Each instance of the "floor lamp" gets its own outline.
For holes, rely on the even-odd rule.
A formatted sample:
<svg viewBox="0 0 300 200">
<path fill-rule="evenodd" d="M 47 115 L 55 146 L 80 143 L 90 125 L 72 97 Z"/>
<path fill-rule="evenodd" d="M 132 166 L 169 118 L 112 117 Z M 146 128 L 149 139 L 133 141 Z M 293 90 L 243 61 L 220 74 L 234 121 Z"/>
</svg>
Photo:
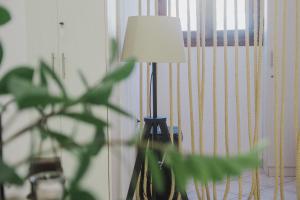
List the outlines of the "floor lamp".
<svg viewBox="0 0 300 200">
<path fill-rule="evenodd" d="M 158 117 L 157 112 L 157 63 L 178 63 L 185 62 L 185 56 L 183 40 L 183 36 L 181 28 L 181 24 L 179 18 L 160 16 L 136 16 L 134 17 L 129 17 L 127 27 L 124 44 L 122 55 L 122 60 L 133 57 L 139 62 L 150 63 L 152 64 L 152 98 L 152 108 L 153 116 L 147 117 L 144 118 L 144 125 L 143 140 L 153 140 L 165 143 L 170 142 L 170 136 L 165 117 Z M 144 171 L 144 157 L 142 152 L 138 151 L 133 173 L 129 188 L 127 195 L 127 199 L 129 200 L 133 199 L 134 194 L 137 184 L 138 175 Z M 148 178 L 147 191 L 143 191 L 143 187 L 140 187 L 140 196 L 142 200 L 146 196 L 150 199 L 168 199 L 170 191 L 166 191 L 162 195 L 152 189 L 152 194 L 149 188 L 149 182 L 150 178 Z M 162 169 L 165 175 L 166 181 L 166 188 L 170 188 L 171 182 L 171 170 L 166 168 Z M 142 175 L 140 183 L 144 182 Z M 158 152 L 159 160 L 162 159 Z"/>
</svg>

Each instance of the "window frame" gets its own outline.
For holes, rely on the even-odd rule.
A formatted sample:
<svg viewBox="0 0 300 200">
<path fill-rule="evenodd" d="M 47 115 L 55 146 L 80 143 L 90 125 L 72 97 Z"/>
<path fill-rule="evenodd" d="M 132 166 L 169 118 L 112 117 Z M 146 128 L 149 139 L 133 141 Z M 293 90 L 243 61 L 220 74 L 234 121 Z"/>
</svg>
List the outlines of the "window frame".
<svg viewBox="0 0 300 200">
<path fill-rule="evenodd" d="M 211 21 L 207 20 L 212 18 L 211 14 L 213 13 L 212 1 L 206 1 L 207 6 L 206 10 L 211 10 L 211 12 L 205 12 L 207 13 L 206 20 L 206 46 L 213 46 L 213 29 Z M 250 0 L 249 9 L 249 17 L 250 21 L 249 26 L 249 46 L 254 46 L 254 2 Z M 158 15 L 162 15 L 163 16 L 167 15 L 167 0 L 158 0 Z M 238 32 L 238 45 L 241 46 L 246 46 L 246 42 L 245 37 L 246 30 L 244 29 L 239 29 Z M 227 41 L 228 41 L 227 45 L 230 46 L 234 46 L 235 44 L 235 30 L 227 30 Z M 224 31 L 222 30 L 217 30 L 217 46 L 224 46 Z M 197 45 L 197 31 L 191 31 L 191 47 L 196 47 Z M 258 33 L 260 30 L 259 31 L 260 9 L 260 0 L 258 0 L 257 6 L 258 6 L 257 12 L 258 12 L 257 26 Z M 184 41 L 185 46 L 187 46 L 187 31 L 183 31 Z M 257 38 L 257 44 L 259 44 L 259 38 Z M 200 43 L 201 45 L 201 40 Z"/>
</svg>

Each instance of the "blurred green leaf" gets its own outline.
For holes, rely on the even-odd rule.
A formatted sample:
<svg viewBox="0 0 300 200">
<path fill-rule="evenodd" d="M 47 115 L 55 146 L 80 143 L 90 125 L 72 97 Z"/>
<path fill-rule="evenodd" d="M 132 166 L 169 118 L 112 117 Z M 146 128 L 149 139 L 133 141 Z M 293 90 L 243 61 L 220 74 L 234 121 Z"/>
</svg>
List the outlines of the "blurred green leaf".
<svg viewBox="0 0 300 200">
<path fill-rule="evenodd" d="M 235 156 L 226 158 L 222 157 L 207 156 L 195 155 L 188 155 L 184 156 L 179 153 L 174 151 L 167 152 L 166 162 L 169 167 L 173 169 L 174 175 L 175 175 L 176 185 L 180 190 L 184 190 L 189 179 L 194 179 L 205 184 L 210 181 L 219 181 L 223 179 L 228 176 L 239 176 L 244 170 L 259 167 L 260 161 L 257 152 L 254 151 L 244 155 Z"/>
<path fill-rule="evenodd" d="M 94 156 L 98 155 L 98 154 L 101 150 L 104 145 L 105 145 L 106 141 L 105 134 L 103 128 L 97 128 L 92 141 L 88 146 L 88 150 L 92 156 Z"/>
<path fill-rule="evenodd" d="M 111 64 L 116 60 L 118 53 L 118 45 L 116 40 L 115 39 L 111 39 L 110 46 L 110 64 Z"/>
<path fill-rule="evenodd" d="M 232 161 L 232 159 L 228 159 L 220 158 L 217 161 L 219 166 L 221 166 L 224 173 L 225 174 L 227 174 L 229 176 L 238 176 L 241 172 L 242 169 L 245 169 L 238 165 L 238 162 L 236 162 Z"/>
<path fill-rule="evenodd" d="M 119 107 L 115 105 L 112 105 L 114 104 L 108 102 L 106 105 L 109 109 L 114 111 L 119 114 L 121 114 L 127 117 L 133 118 L 133 115 L 132 115 L 126 111 Z"/>
<path fill-rule="evenodd" d="M 73 191 L 75 187 L 77 189 L 82 179 L 87 172 L 90 166 L 91 160 L 91 156 L 89 152 L 85 151 L 80 153 L 77 160 L 78 160 L 78 166 L 72 180 L 71 179 L 70 187 L 71 189 L 69 190 Z"/>
<path fill-rule="evenodd" d="M 105 135 L 103 129 L 104 128 L 98 128 L 95 134 L 95 137 L 93 141 L 82 149 L 83 150 L 78 156 L 78 166 L 72 180 L 71 179 L 70 190 L 72 191 L 78 187 L 83 177 L 84 177 L 88 170 L 93 157 L 101 150 L 105 143 Z"/>
<path fill-rule="evenodd" d="M 17 185 L 22 185 L 23 183 L 23 181 L 21 177 L 16 173 L 15 169 L 11 167 L 4 163 L 5 162 L 0 161 L 0 182 L 3 183 L 7 183 Z"/>
<path fill-rule="evenodd" d="M 48 139 L 48 135 L 46 134 L 44 134 L 41 132 L 39 132 L 43 134 L 41 134 L 40 135 L 41 139 L 40 137 L 41 141 L 40 143 L 43 144 L 43 142 L 44 142 Z"/>
<path fill-rule="evenodd" d="M 133 70 L 134 66 L 134 60 L 132 59 L 120 67 L 117 68 L 113 71 L 107 74 L 104 78 L 101 83 L 87 91 L 78 101 L 78 102 L 82 102 L 91 104 L 100 105 L 107 104 L 110 96 L 112 92 L 114 85 L 118 82 L 128 77 Z"/>
<path fill-rule="evenodd" d="M 184 191 L 186 186 L 189 179 L 190 178 L 186 172 L 188 169 L 186 165 L 185 167 L 184 159 L 183 155 L 178 155 L 178 153 L 174 151 L 171 151 L 167 153 L 167 157 L 166 164 L 167 164 L 172 168 L 176 182 L 176 186 L 180 191 Z"/>
<path fill-rule="evenodd" d="M 253 168 L 258 167 L 256 166 L 260 163 L 259 156 L 259 152 L 262 150 L 260 146 L 259 146 L 256 148 L 251 152 L 245 155 L 239 155 L 235 157 L 232 157 L 229 159 L 233 161 L 231 162 L 237 163 L 240 167 L 245 168 Z"/>
<path fill-rule="evenodd" d="M 85 76 L 84 75 L 80 69 L 78 73 L 81 80 L 86 89 L 89 89 L 89 85 L 87 80 Z"/>
<path fill-rule="evenodd" d="M 19 108 L 22 109 L 33 107 L 50 105 L 52 104 L 65 102 L 65 99 L 60 97 L 52 96 L 49 94 L 47 88 L 33 85 L 31 82 L 19 78 L 13 77 L 9 80 L 8 86 L 10 91 L 13 95 L 14 96 Z"/>
<path fill-rule="evenodd" d="M 1 42 L 0 43 L 0 65 L 1 65 L 3 58 L 4 55 L 2 54 L 4 54 L 3 49 Z"/>
<path fill-rule="evenodd" d="M 110 72 L 106 75 L 102 81 L 103 83 L 106 82 L 111 82 L 115 83 L 121 81 L 125 79 L 130 75 L 134 68 L 135 64 L 135 60 L 133 59 L 129 59 L 128 61 L 115 69 Z"/>
<path fill-rule="evenodd" d="M 63 112 L 65 113 L 60 113 L 61 116 L 63 116 L 71 118 L 75 120 L 87 123 L 95 126 L 96 127 L 103 127 L 108 126 L 107 122 L 106 122 L 103 120 L 94 116 L 89 113 L 81 113 L 67 112 Z"/>
<path fill-rule="evenodd" d="M 7 9 L 6 9 L 2 6 L 0 6 L 0 26 L 1 26 L 7 23 L 11 20 L 11 18 L 10 14 Z"/>
<path fill-rule="evenodd" d="M 72 150 L 80 147 L 80 145 L 76 143 L 73 139 L 67 136 L 49 129 L 40 128 L 40 133 L 43 135 L 47 136 L 52 139 L 56 141 L 61 147 L 67 150 Z"/>
<path fill-rule="evenodd" d="M 76 190 L 72 190 L 70 193 L 70 199 L 73 200 L 97 200 L 95 196 L 90 192 L 80 189 L 74 189 Z"/>
<path fill-rule="evenodd" d="M 6 94 L 10 93 L 9 92 L 8 86 L 8 82 L 14 77 L 15 77 L 26 80 L 31 82 L 33 78 L 34 72 L 33 68 L 27 67 L 20 67 L 13 69 L 8 72 L 1 78 L 0 83 L 0 93 L 1 95 Z"/>
<path fill-rule="evenodd" d="M 152 176 L 153 180 L 153 184 L 158 191 L 161 192 L 162 192 L 165 184 L 164 181 L 164 176 L 161 169 L 160 168 L 158 160 L 155 154 L 151 150 L 147 150 L 146 152 L 146 156 L 148 159 L 149 166 Z"/>
<path fill-rule="evenodd" d="M 39 70 L 40 78 L 39 76 L 40 80 L 40 85 L 46 88 L 48 88 L 48 83 L 47 78 L 45 72 L 46 71 L 41 69 Z"/>
<path fill-rule="evenodd" d="M 78 101 L 78 102 L 82 102 L 97 105 L 102 105 L 108 102 L 110 96 L 112 92 L 113 86 L 113 84 L 111 83 L 106 83 L 98 86 L 99 87 L 92 88 L 85 93 Z"/>
<path fill-rule="evenodd" d="M 40 64 L 40 70 L 44 73 L 46 74 L 47 73 L 54 81 L 60 89 L 60 90 L 65 98 L 67 98 L 67 93 L 63 84 L 59 77 L 55 74 L 55 73 L 45 62 L 41 61 Z"/>
<path fill-rule="evenodd" d="M 201 160 L 196 156 L 189 156 L 185 161 L 187 169 L 185 170 L 189 171 L 189 173 L 193 175 L 193 178 L 197 180 L 202 179 L 200 180 L 204 183 L 207 183 L 208 178 L 211 175 L 209 169 L 207 169 L 209 165 L 208 164 L 208 163 L 204 161 L 206 161 L 208 160 L 204 158 Z"/>
<path fill-rule="evenodd" d="M 211 181 L 215 182 L 220 181 L 223 179 L 223 171 L 219 166 L 219 164 L 218 160 L 217 160 L 213 158 L 207 158 L 206 161 L 206 168 L 209 169 L 206 173 L 209 173 L 208 177 L 211 177 L 211 180 L 208 179 L 207 181 Z"/>
</svg>

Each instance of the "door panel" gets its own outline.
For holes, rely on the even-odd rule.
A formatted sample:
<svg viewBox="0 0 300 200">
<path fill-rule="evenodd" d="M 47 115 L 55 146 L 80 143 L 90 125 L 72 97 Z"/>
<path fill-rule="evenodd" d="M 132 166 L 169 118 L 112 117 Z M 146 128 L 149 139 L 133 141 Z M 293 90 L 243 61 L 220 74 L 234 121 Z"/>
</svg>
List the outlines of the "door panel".
<svg viewBox="0 0 300 200">
<path fill-rule="evenodd" d="M 105 54 L 106 50 L 105 5 L 103 0 L 91 0 L 87 1 L 83 0 L 59 0 L 59 20 L 60 24 L 59 31 L 60 50 L 59 54 L 60 56 L 62 73 L 66 84 L 72 95 L 77 96 L 81 94 L 85 87 L 78 74 L 79 69 L 85 76 L 90 85 L 95 84 L 106 72 L 106 58 Z M 108 178 L 108 150 L 103 150 L 93 163 L 93 164 L 84 182 L 84 186 L 92 191 L 103 199 L 108 199 L 108 189 L 109 185 Z M 79 141 L 87 141 L 91 139 L 94 131 L 87 125 L 76 125 L 77 134 L 75 138 Z M 63 159 L 65 168 L 67 168 L 69 173 L 72 173 L 72 171 L 76 165 L 73 158 L 63 152 Z M 62 120 L 62 129 L 66 132 L 71 134 L 72 130 L 74 130 L 74 125 L 66 120 Z M 94 114 L 101 116 L 105 119 L 107 118 L 107 110 L 97 110 L 93 109 Z"/>
<path fill-rule="evenodd" d="M 57 0 L 26 0 L 27 14 L 27 22 L 28 44 L 28 56 L 30 63 L 37 64 L 40 59 L 47 61 L 51 66 L 54 59 L 54 64 L 58 64 L 57 56 L 58 50 L 58 33 L 57 24 L 58 18 Z M 58 71 L 57 67 L 54 68 Z"/>
<path fill-rule="evenodd" d="M 60 32 L 61 50 L 60 55 L 61 57 L 65 56 L 66 76 L 65 78 L 66 82 L 74 94 L 80 94 L 80 93 L 84 87 L 78 77 L 78 70 L 81 70 L 86 76 L 90 84 L 94 83 L 106 73 L 106 58 L 105 53 L 106 49 L 105 26 L 105 9 L 103 0 L 91 0 L 87 1 L 81 0 L 61 0 L 59 3 L 59 20 L 64 24 L 60 26 Z"/>
<path fill-rule="evenodd" d="M 57 0 L 27 0 L 25 6 L 26 6 L 27 32 L 27 54 L 29 62 L 33 65 L 37 67 L 40 60 L 42 60 L 49 64 L 49 65 L 54 71 L 60 75 L 58 55 L 58 25 L 57 27 L 58 17 Z M 55 118 L 49 122 L 49 126 L 53 129 L 60 130 L 60 126 L 61 122 L 59 118 Z M 58 92 L 58 88 L 53 85 L 50 85 L 50 89 L 54 92 Z M 37 117 L 32 114 L 31 118 Z"/>
</svg>

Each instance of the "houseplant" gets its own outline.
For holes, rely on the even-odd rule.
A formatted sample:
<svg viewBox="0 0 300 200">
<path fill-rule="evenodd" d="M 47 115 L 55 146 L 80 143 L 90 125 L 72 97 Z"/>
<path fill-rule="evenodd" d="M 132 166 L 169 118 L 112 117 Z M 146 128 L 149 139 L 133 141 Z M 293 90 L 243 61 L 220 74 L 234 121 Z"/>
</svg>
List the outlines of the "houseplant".
<svg viewBox="0 0 300 200">
<path fill-rule="evenodd" d="M 163 152 L 165 156 L 165 163 L 173 170 L 176 183 L 178 188 L 182 190 L 186 187 L 187 181 L 192 178 L 203 183 L 221 180 L 226 176 L 238 176 L 243 170 L 259 166 L 258 155 L 256 151 L 234 157 L 226 157 L 228 158 L 183 154 L 179 153 L 174 146 L 158 144 L 153 146 L 154 149 L 146 149 L 147 144 L 136 137 L 125 141 L 119 140 L 108 140 L 105 136 L 105 132 L 108 125 L 107 121 L 97 116 L 91 111 L 91 107 L 104 107 L 122 115 L 129 117 L 132 116 L 115 105 L 111 104 L 110 97 L 115 86 L 130 75 L 134 68 L 135 59 L 129 59 L 109 73 L 95 85 L 89 85 L 83 74 L 78 74 L 86 88 L 82 94 L 76 97 L 70 96 L 68 90 L 58 76 L 49 67 L 45 62 L 41 61 L 38 67 L 28 66 L 16 67 L 5 73 L 1 73 L 0 77 L 0 98 L 7 100 L 1 106 L 1 115 L 5 114 L 6 108 L 13 105 L 17 106 L 17 113 L 25 110 L 35 112 L 39 114 L 38 118 L 13 134 L 2 143 L 2 147 L 14 141 L 18 138 L 26 134 L 35 134 L 34 137 L 41 137 L 43 140 L 47 138 L 59 145 L 61 149 L 71 152 L 77 160 L 79 164 L 77 169 L 66 186 L 65 198 L 72 199 L 99 199 L 89 191 L 81 187 L 81 181 L 88 171 L 92 161 L 101 151 L 105 145 L 115 146 L 124 145 L 142 149 L 149 160 L 149 166 L 152 173 L 154 185 L 159 190 L 163 190 L 163 175 L 159 169 L 158 162 L 153 150 Z M 51 118 L 58 117 L 67 118 L 72 120 L 76 123 L 86 123 L 94 129 L 94 137 L 91 141 L 84 143 L 80 143 L 61 131 L 52 130 L 46 125 Z M 4 161 L 0 161 L 0 183 L 5 184 L 9 184 L 22 185 L 26 179 L 27 174 L 22 175 L 17 172 L 21 164 L 30 163 L 36 156 L 36 152 L 31 152 L 31 154 L 19 163 L 15 165 L 10 165 Z M 0 6 L 0 26 L 9 22 L 10 18 L 10 14 L 5 8 Z M 116 43 L 112 41 L 111 65 L 116 58 Z M 50 83 L 55 85 L 59 92 L 54 94 L 49 87 Z M 0 67 L 4 52 L 0 42 Z M 74 111 L 73 107 L 80 107 L 80 111 Z M 37 80 L 32 78 L 37 76 Z"/>
</svg>

